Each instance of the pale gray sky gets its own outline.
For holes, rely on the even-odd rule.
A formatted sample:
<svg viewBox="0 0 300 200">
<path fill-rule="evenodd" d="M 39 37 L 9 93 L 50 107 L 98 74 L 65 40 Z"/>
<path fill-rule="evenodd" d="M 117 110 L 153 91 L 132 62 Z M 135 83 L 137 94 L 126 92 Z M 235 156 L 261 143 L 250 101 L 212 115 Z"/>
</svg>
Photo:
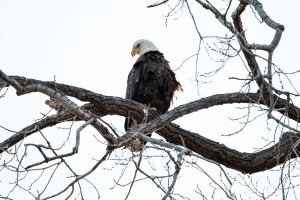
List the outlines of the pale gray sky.
<svg viewBox="0 0 300 200">
<path fill-rule="evenodd" d="M 134 41 L 141 38 L 150 39 L 165 55 L 174 70 L 178 68 L 185 59 L 197 52 L 199 39 L 187 10 L 179 11 L 176 15 L 169 17 L 167 27 L 165 21 L 169 9 L 167 5 L 150 9 L 145 6 L 157 1 L 125 0 L 105 1 L 89 0 L 85 1 L 75 0 L 13 0 L 0 0 L 0 67 L 7 75 L 16 75 L 43 80 L 54 81 L 54 75 L 57 82 L 85 88 L 104 95 L 124 97 L 126 86 L 127 75 L 136 59 L 130 56 L 131 47 Z M 227 112 L 231 111 L 224 106 L 222 113 L 216 108 L 191 115 L 179 120 L 180 125 L 215 140 L 242 151 L 250 151 L 264 144 L 260 139 L 263 133 L 253 134 L 258 127 L 266 127 L 266 118 L 246 129 L 245 133 L 229 138 L 219 136 L 223 133 L 229 133 L 228 123 Z M 300 2 L 296 1 L 287 3 L 277 0 L 262 2 L 266 11 L 272 18 L 285 26 L 285 30 L 281 41 L 274 55 L 274 62 L 288 72 L 299 70 L 300 66 L 298 61 L 300 40 L 299 15 Z M 229 62 L 226 68 L 216 76 L 217 81 L 207 84 L 199 85 L 200 97 L 198 96 L 195 81 L 195 60 L 189 60 L 180 70 L 176 71 L 178 79 L 182 84 L 184 90 L 184 94 L 179 94 L 174 106 L 180 105 L 196 99 L 218 93 L 230 92 L 239 90 L 241 83 L 233 80 L 228 80 L 229 75 L 245 79 L 246 72 L 240 61 Z M 0 107 L 1 113 L 6 113 L 0 115 L 0 125 L 16 131 L 32 123 L 34 119 L 41 118 L 40 112 L 46 113 L 49 109 L 44 103 L 47 97 L 37 94 L 32 94 L 16 98 L 14 89 L 10 88 L 6 97 L 0 99 Z M 256 43 L 271 42 L 274 31 L 256 21 L 248 7 L 247 13 L 243 16 L 245 20 L 244 24 L 249 41 Z M 219 34 L 225 30 L 212 14 L 196 5 L 191 3 L 197 22 L 200 31 L 203 36 Z M 119 177 L 110 172 L 99 170 L 94 179 L 100 186 L 102 199 L 117 199 L 125 196 L 127 189 L 113 190 L 108 189 L 113 185 L 111 176 Z M 199 68 L 201 72 L 216 68 L 216 64 L 208 59 L 207 55 L 202 53 L 199 62 Z M 148 192 L 142 184 L 136 186 L 135 190 L 136 199 L 158 199 L 142 195 Z M 298 89 L 300 84 L 299 74 L 291 77 Z M 123 119 L 117 118 L 115 122 L 121 131 L 123 127 Z M 0 141 L 12 134 L 1 130 Z M 191 179 L 186 170 L 187 180 L 198 183 L 199 179 Z M 83 144 L 91 142 L 93 137 L 83 139 Z M 87 149 L 85 153 L 89 154 L 92 150 L 98 152 L 97 149 Z M 185 181 L 178 182 L 178 187 L 185 185 Z M 4 190 L 0 181 L 0 192 Z M 203 79 L 203 81 L 209 81 L 214 79 Z M 237 124 L 235 131 L 241 126 Z M 273 138 L 273 135 L 263 136 Z M 295 103 L 300 103 L 299 98 Z M 119 173 L 120 169 L 113 172 Z M 191 192 L 196 188 L 190 188 Z M 158 195 L 155 191 L 152 195 Z"/>
</svg>

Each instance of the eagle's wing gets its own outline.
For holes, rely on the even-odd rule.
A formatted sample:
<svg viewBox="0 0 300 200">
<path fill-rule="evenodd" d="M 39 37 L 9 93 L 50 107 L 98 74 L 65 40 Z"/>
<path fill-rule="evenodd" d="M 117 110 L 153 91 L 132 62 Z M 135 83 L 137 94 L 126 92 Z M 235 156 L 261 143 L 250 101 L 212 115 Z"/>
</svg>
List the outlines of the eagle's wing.
<svg viewBox="0 0 300 200">
<path fill-rule="evenodd" d="M 158 76 L 160 75 L 156 73 L 158 66 L 154 63 L 153 58 L 150 61 L 149 56 L 150 55 L 144 54 L 138 59 L 129 73 L 127 81 L 126 98 L 132 100 L 151 106 L 150 103 L 154 98 L 154 94 L 157 90 L 158 88 L 157 77 Z M 125 123 L 125 130 L 127 131 L 128 129 L 131 125 L 132 121 L 129 116 L 129 118 L 126 118 Z"/>
<path fill-rule="evenodd" d="M 133 96 L 136 86 L 135 82 L 139 80 L 136 80 L 137 76 L 137 70 L 138 72 L 137 68 L 132 68 L 129 74 L 128 75 L 127 83 L 126 94 L 126 99 L 131 99 L 132 101 Z"/>
<path fill-rule="evenodd" d="M 163 54 L 159 52 L 152 52 L 144 54 L 140 57 L 134 65 L 128 76 L 126 94 L 126 98 L 142 103 L 148 106 L 154 107 L 162 113 L 166 113 L 170 106 L 175 91 L 181 89 L 180 83 L 176 79 L 174 72 L 170 68 L 168 62 L 164 58 Z M 125 127 L 129 127 L 127 123 L 125 123 Z"/>
<path fill-rule="evenodd" d="M 148 104 L 155 98 L 156 98 L 155 94 L 162 90 L 163 84 L 163 67 L 162 63 L 157 55 L 149 54 L 145 54 L 140 57 L 134 65 L 131 71 L 128 76 L 126 98 L 137 101 L 141 103 Z"/>
</svg>

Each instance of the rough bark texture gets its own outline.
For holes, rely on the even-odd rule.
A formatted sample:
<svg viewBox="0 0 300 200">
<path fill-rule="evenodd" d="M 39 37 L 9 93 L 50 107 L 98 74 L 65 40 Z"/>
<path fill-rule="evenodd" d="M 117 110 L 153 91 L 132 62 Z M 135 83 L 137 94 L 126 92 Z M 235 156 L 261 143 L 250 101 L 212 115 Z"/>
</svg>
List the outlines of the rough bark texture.
<svg viewBox="0 0 300 200">
<path fill-rule="evenodd" d="M 195 101 L 178 107 L 157 118 L 156 114 L 150 111 L 148 119 L 153 120 L 147 124 L 149 127 L 162 122 L 156 132 L 163 137 L 169 142 L 175 144 L 183 146 L 204 157 L 215 161 L 225 166 L 239 171 L 245 173 L 253 173 L 269 169 L 290 159 L 296 157 L 295 151 L 299 156 L 300 149 L 299 145 L 294 148 L 294 144 L 300 139 L 300 134 L 293 133 L 289 132 L 285 133 L 278 143 L 271 147 L 256 153 L 247 153 L 239 152 L 224 145 L 201 136 L 206 134 L 200 133 L 195 133 L 182 129 L 177 125 L 170 122 L 189 113 L 219 105 L 238 103 L 253 103 L 268 106 L 269 95 L 262 96 L 257 93 L 229 93 L 227 94 L 220 94 L 200 99 Z M 136 120 L 141 120 L 144 118 L 143 105 L 133 101 L 120 98 L 101 95 L 81 88 L 52 82 L 47 82 L 19 77 L 10 77 L 17 81 L 23 86 L 28 86 L 32 84 L 41 84 L 51 88 L 56 89 L 68 96 L 74 97 L 82 101 L 91 102 L 81 107 L 87 110 L 98 116 L 113 115 L 128 116 L 128 111 Z M 14 145 L 26 137 L 37 131 L 57 124 L 66 120 L 69 120 L 75 116 L 68 111 L 54 116 L 48 117 L 25 128 L 20 131 L 0 144 L 0 154 L 8 148 Z M 285 113 L 292 119 L 299 122 L 299 117 L 300 109 L 292 104 L 287 104 L 286 100 L 277 97 L 275 108 L 287 108 L 279 111 Z"/>
</svg>

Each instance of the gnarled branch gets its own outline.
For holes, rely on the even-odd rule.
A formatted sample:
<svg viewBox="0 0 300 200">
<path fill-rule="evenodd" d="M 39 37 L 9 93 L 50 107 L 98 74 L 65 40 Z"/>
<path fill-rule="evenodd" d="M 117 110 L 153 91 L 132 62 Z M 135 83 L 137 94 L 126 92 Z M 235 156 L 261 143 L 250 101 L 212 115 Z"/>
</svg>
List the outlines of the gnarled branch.
<svg viewBox="0 0 300 200">
<path fill-rule="evenodd" d="M 262 151 L 255 153 L 241 153 L 209 139 L 202 137 L 200 133 L 194 133 L 183 129 L 170 122 L 180 117 L 193 112 L 219 105 L 238 103 L 254 103 L 267 106 L 269 105 L 269 99 L 267 93 L 264 97 L 257 93 L 231 93 L 227 94 L 220 94 L 200 99 L 178 107 L 158 117 L 153 112 L 149 111 L 149 122 L 140 127 L 142 131 L 149 132 L 155 131 L 169 142 L 175 144 L 183 146 L 206 158 L 213 160 L 230 168 L 246 173 L 253 173 L 271 168 L 286 161 L 286 159 L 296 158 L 296 154 L 292 150 L 300 151 L 299 145 L 292 149 L 294 143 L 299 140 L 299 134 L 290 133 L 286 133 L 276 145 Z M 13 79 L 17 81 L 22 85 L 28 85 L 37 83 L 46 85 L 47 87 L 56 88 L 66 95 L 78 98 L 80 100 L 90 102 L 94 104 L 87 104 L 81 107 L 97 116 L 114 115 L 118 115 L 126 117 L 128 112 L 137 120 L 142 121 L 144 116 L 143 105 L 133 101 L 116 97 L 110 97 L 91 92 L 87 90 L 72 86 L 50 82 L 44 82 L 32 79 L 27 79 L 26 83 L 23 78 Z M 74 117 L 72 113 L 64 112 L 55 116 L 48 117 L 25 128 L 16 134 L 4 141 L 0 145 L 0 152 L 15 144 L 27 136 L 29 131 L 33 129 L 33 127 L 38 126 L 40 130 L 47 127 L 54 125 Z M 299 122 L 299 117 L 300 109 L 294 105 L 290 104 L 285 100 L 277 97 L 274 108 L 283 114 L 286 113 L 289 118 Z M 30 134 L 35 133 L 32 130 Z M 182 143 L 184 140 L 184 146 Z"/>
</svg>

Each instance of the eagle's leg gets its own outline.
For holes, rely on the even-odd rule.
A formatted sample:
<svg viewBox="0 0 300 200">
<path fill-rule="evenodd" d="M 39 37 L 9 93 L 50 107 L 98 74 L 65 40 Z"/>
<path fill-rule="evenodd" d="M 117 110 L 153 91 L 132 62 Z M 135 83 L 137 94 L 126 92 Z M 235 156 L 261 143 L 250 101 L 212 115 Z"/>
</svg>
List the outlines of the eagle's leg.
<svg viewBox="0 0 300 200">
<path fill-rule="evenodd" d="M 131 143 L 127 148 L 132 152 L 142 151 L 144 146 L 144 144 L 141 140 L 137 139 L 131 142 Z"/>
<path fill-rule="evenodd" d="M 151 110 L 155 112 L 159 111 L 157 108 L 152 106 L 153 105 L 148 104 L 146 107 L 149 109 L 147 110 Z"/>
</svg>

